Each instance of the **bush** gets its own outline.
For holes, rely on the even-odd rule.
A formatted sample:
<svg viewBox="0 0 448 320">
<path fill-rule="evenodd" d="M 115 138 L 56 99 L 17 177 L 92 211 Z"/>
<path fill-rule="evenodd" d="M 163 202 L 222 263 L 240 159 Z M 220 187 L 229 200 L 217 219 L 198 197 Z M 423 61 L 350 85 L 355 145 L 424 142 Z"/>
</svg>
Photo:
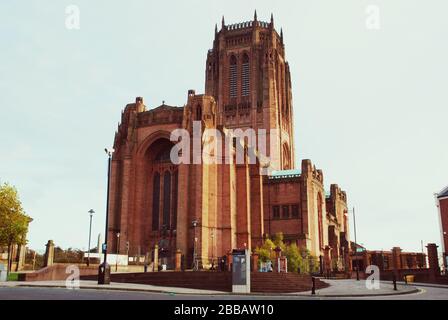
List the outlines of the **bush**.
<svg viewBox="0 0 448 320">
<path fill-rule="evenodd" d="M 287 246 L 284 242 L 284 237 L 282 233 L 277 233 L 275 236 L 273 241 L 269 238 L 264 241 L 263 245 L 254 251 L 259 255 L 259 264 L 271 261 L 276 258 L 274 249 L 277 247 L 281 248 L 284 256 L 286 256 L 288 265 L 288 272 L 298 272 L 307 274 L 319 271 L 319 262 L 317 258 L 311 254 L 309 250 L 303 247 L 299 248 L 295 243 Z"/>
<path fill-rule="evenodd" d="M 18 281 L 18 273 L 9 273 L 7 280 L 8 281 Z"/>
</svg>

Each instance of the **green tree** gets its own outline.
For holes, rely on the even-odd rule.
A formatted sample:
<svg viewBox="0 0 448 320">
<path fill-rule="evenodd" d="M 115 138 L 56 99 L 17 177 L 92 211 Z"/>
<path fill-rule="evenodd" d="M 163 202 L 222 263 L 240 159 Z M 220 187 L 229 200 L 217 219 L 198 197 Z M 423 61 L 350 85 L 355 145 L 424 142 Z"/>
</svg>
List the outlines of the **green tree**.
<svg viewBox="0 0 448 320">
<path fill-rule="evenodd" d="M 84 254 L 82 250 L 77 249 L 69 248 L 65 250 L 59 247 L 55 247 L 54 256 L 54 262 L 57 263 L 82 263 Z"/>
<path fill-rule="evenodd" d="M 302 263 L 302 257 L 301 257 L 299 249 L 295 243 L 292 244 L 286 247 L 285 254 L 288 264 L 288 271 L 291 272 L 297 272 L 299 268 L 299 267 Z"/>
<path fill-rule="evenodd" d="M 13 245 L 15 244 L 19 245 L 26 244 L 26 237 L 28 230 L 28 226 L 32 219 L 26 215 L 22 207 L 16 188 L 6 183 L 0 186 L 0 245 L 8 247 L 8 255 L 7 272 L 9 273 L 12 261 L 11 256 L 11 250 Z"/>
<path fill-rule="evenodd" d="M 283 253 L 286 249 L 286 246 L 283 240 L 284 240 L 284 236 L 282 232 L 278 232 L 280 233 L 276 233 L 274 237 L 273 242 L 275 245 L 275 247 L 280 247 Z"/>
<path fill-rule="evenodd" d="M 310 273 L 317 272 L 319 269 L 319 262 L 317 258 L 311 254 L 311 252 L 307 249 L 303 247 L 302 246 L 299 250 L 300 254 L 299 266 L 301 274 L 302 273 Z"/>
<path fill-rule="evenodd" d="M 259 263 L 264 262 L 271 260 L 271 258 L 272 252 L 275 247 L 274 243 L 269 239 L 270 238 L 266 239 L 261 247 L 257 248 L 256 248 L 255 252 L 259 255 Z"/>
</svg>

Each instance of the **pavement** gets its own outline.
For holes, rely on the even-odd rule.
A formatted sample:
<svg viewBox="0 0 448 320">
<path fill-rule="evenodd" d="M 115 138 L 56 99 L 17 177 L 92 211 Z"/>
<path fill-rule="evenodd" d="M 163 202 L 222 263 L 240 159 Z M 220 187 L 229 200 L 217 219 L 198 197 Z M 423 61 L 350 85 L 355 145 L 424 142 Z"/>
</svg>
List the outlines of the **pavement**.
<svg viewBox="0 0 448 320">
<path fill-rule="evenodd" d="M 173 287 L 165 287 L 142 284 L 124 283 L 118 283 L 112 282 L 108 285 L 100 285 L 95 281 L 80 280 L 78 289 L 112 290 L 115 291 L 125 291 L 146 292 L 183 294 L 198 295 L 225 294 L 229 294 L 226 292 L 216 291 L 185 288 Z M 61 288 L 74 289 L 74 283 L 70 283 L 68 287 L 66 281 L 47 281 L 25 282 L 12 282 L 0 283 L 0 287 L 30 287 L 53 288 Z"/>
<path fill-rule="evenodd" d="M 331 287 L 319 290 L 313 295 L 309 292 L 282 295 L 274 294 L 256 295 L 258 294 L 239 295 L 215 291 L 197 290 L 192 289 L 159 287 L 143 285 L 114 283 L 107 286 L 99 286 L 93 281 L 81 281 L 79 290 L 68 289 L 63 281 L 55 281 L 35 283 L 14 282 L 0 283 L 0 300 L 132 300 L 190 300 L 194 301 L 215 300 L 231 301 L 240 300 L 244 301 L 275 300 L 403 300 L 448 300 L 448 286 L 423 284 L 415 284 L 411 285 L 399 284 L 398 291 L 394 292 L 391 282 L 381 282 L 380 290 L 373 290 L 363 289 L 364 281 L 356 282 L 356 280 L 323 280 L 332 283 Z"/>
<path fill-rule="evenodd" d="M 333 280 L 321 279 L 331 285 L 330 286 L 316 291 L 315 297 L 341 298 L 348 297 L 368 297 L 383 296 L 402 295 L 418 293 L 420 290 L 416 285 L 408 285 L 401 283 L 397 285 L 397 291 L 394 291 L 392 282 L 381 282 L 379 289 L 368 290 L 365 281 L 347 280 Z M 236 296 L 230 293 L 218 291 L 183 288 L 171 287 L 165 287 L 141 284 L 121 283 L 115 283 L 113 282 L 109 285 L 98 285 L 96 281 L 84 281 L 79 281 L 79 289 L 84 289 L 114 291 L 124 291 L 154 293 L 158 293 L 194 296 L 204 296 L 208 295 L 219 296 Z M 41 281 L 37 282 L 12 282 L 0 283 L 0 287 L 9 288 L 51 288 L 74 289 L 71 282 L 68 287 L 65 281 Z M 284 298 L 301 297 L 311 297 L 311 291 L 306 292 L 302 292 L 283 294 L 275 294 L 275 296 L 283 296 Z M 248 296 L 274 296 L 274 294 L 260 294 L 252 293 Z M 448 286 L 438 286 L 442 288 L 446 287 L 447 299 L 448 297 Z"/>
<path fill-rule="evenodd" d="M 419 292 L 419 289 L 415 285 L 397 284 L 397 289 L 395 292 L 393 284 L 394 283 L 381 281 L 378 289 L 368 289 L 366 286 L 366 281 L 362 280 L 358 281 L 350 279 L 333 280 L 321 279 L 323 281 L 331 285 L 330 286 L 316 291 L 316 296 L 325 297 L 359 297 L 384 296 L 399 295 L 410 294 Z M 303 294 L 308 295 L 312 292 L 300 293 Z"/>
</svg>

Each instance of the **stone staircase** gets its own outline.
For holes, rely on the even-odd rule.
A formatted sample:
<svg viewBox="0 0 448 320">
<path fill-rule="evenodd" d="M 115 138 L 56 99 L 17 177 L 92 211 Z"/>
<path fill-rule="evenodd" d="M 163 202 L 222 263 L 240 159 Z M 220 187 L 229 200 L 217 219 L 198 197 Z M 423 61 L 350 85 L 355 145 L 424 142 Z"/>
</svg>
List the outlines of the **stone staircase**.
<svg viewBox="0 0 448 320">
<path fill-rule="evenodd" d="M 207 290 L 212 290 L 228 292 L 232 290 L 231 284 L 232 282 L 231 273 L 227 272 L 210 272 L 206 271 L 200 272 L 184 271 L 186 272 L 173 272 L 169 271 L 165 272 L 132 273 L 111 274 L 111 282 L 145 284 L 157 286 L 172 287 L 187 288 Z M 81 280 L 96 280 L 97 278 L 89 277 L 82 277 Z"/>
<path fill-rule="evenodd" d="M 251 273 L 251 292 L 258 293 L 290 293 L 299 292 L 310 291 L 312 287 L 312 281 L 311 276 L 292 273 Z M 316 289 L 320 289 L 328 286 L 329 285 L 316 278 Z"/>
</svg>

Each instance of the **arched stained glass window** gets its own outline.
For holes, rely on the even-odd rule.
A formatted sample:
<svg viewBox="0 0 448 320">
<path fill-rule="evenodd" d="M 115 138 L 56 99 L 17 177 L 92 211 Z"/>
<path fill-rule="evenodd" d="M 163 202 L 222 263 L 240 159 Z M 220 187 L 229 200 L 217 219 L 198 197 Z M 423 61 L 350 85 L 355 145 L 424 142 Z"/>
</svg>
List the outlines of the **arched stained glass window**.
<svg viewBox="0 0 448 320">
<path fill-rule="evenodd" d="M 163 225 L 167 227 L 165 228 L 170 228 L 170 224 L 171 202 L 171 173 L 167 170 L 164 174 L 163 196 Z"/>
<path fill-rule="evenodd" d="M 153 181 L 153 185 L 152 212 L 152 230 L 155 231 L 159 229 L 159 215 L 160 189 L 160 174 L 156 172 L 154 175 Z"/>
</svg>

